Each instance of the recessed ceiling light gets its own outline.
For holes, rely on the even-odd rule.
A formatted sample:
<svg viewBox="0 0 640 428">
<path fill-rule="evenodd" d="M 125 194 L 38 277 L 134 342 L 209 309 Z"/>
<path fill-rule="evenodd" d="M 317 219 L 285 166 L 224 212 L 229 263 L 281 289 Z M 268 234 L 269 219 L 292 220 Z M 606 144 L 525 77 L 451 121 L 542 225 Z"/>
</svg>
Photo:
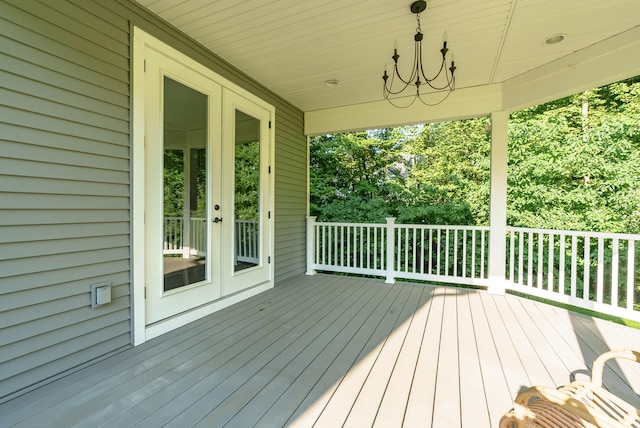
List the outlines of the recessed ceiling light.
<svg viewBox="0 0 640 428">
<path fill-rule="evenodd" d="M 328 79 L 330 80 L 326 80 L 324 83 L 326 86 L 333 87 L 337 86 L 339 83 L 340 82 L 336 79 Z"/>
<path fill-rule="evenodd" d="M 552 45 L 560 43 L 566 39 L 566 34 L 560 33 L 561 34 L 556 34 L 545 38 L 543 44 L 546 45 Z"/>
</svg>

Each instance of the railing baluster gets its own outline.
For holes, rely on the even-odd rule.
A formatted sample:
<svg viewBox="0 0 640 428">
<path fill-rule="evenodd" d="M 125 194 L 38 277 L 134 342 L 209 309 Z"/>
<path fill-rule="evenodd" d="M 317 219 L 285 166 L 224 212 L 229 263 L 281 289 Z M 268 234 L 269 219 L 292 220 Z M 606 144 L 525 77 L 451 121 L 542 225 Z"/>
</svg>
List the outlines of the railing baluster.
<svg viewBox="0 0 640 428">
<path fill-rule="evenodd" d="M 373 268 L 374 270 L 378 269 L 377 260 L 378 262 L 378 252 L 377 239 L 377 235 L 378 227 L 374 227 L 373 230 L 374 238 L 373 250 L 374 248 Z"/>
<path fill-rule="evenodd" d="M 424 228 L 420 228 L 420 259 L 420 273 L 423 274 L 424 272 L 425 257 L 424 240 L 424 234 L 425 230 Z"/>
<path fill-rule="evenodd" d="M 441 273 L 441 268 L 440 270 L 441 262 L 441 228 L 437 228 L 437 255 L 436 270 L 436 274 L 440 275 Z"/>
<path fill-rule="evenodd" d="M 445 232 L 445 257 L 444 270 L 443 274 L 447 276 L 449 275 L 450 267 L 449 261 L 450 245 L 449 235 L 450 229 L 446 227 Z"/>
<path fill-rule="evenodd" d="M 359 263 L 358 267 L 363 269 L 364 265 L 364 259 L 363 261 L 364 250 L 364 230 L 362 225 L 359 229 L 359 235 L 358 235 L 360 251 L 359 252 Z"/>
<path fill-rule="evenodd" d="M 544 275 L 543 270 L 543 236 L 542 232 L 538 232 L 538 239 L 537 250 L 538 256 L 537 279 L 537 288 L 542 288 L 543 284 L 543 279 Z"/>
<path fill-rule="evenodd" d="M 330 264 L 333 265 L 337 265 L 338 261 L 337 262 L 338 255 L 337 251 L 338 245 L 338 238 L 337 234 L 338 230 L 338 226 L 334 224 L 331 228 L 331 243 L 329 247 L 332 249 L 330 259 Z"/>
<path fill-rule="evenodd" d="M 417 230 L 415 226 L 412 229 L 412 236 L 413 240 L 412 251 L 412 272 L 415 273 L 416 271 L 416 260 L 417 250 L 416 252 L 417 246 Z"/>
<path fill-rule="evenodd" d="M 399 272 L 405 270 L 402 261 L 402 256 L 404 252 L 404 229 L 401 225 L 397 225 L 395 229 L 396 236 L 395 236 L 397 248 L 397 251 L 395 255 L 395 269 Z"/>
<path fill-rule="evenodd" d="M 559 286 L 558 290 L 561 295 L 565 295 L 565 240 L 566 236 L 563 234 L 558 235 L 560 239 L 559 258 L 559 265 L 558 282 Z"/>
<path fill-rule="evenodd" d="M 458 276 L 458 271 L 457 273 L 458 267 L 457 263 L 458 257 L 458 231 L 455 229 L 453 229 L 454 237 L 454 252 L 453 271 L 453 275 L 454 277 Z"/>
<path fill-rule="evenodd" d="M 553 285 L 554 279 L 553 271 L 554 263 L 554 234 L 550 233 L 549 235 L 548 254 L 548 276 L 547 289 L 550 291 L 554 291 L 554 283 Z"/>
<path fill-rule="evenodd" d="M 371 257 L 370 234 L 371 230 L 369 226 L 365 227 L 366 233 L 366 261 L 367 269 L 370 269 L 371 263 L 370 265 Z"/>
<path fill-rule="evenodd" d="M 528 249 L 528 258 L 527 283 L 526 285 L 533 288 L 534 284 L 533 283 L 533 261 L 534 257 L 533 256 L 533 232 L 529 232 L 527 237 Z"/>
<path fill-rule="evenodd" d="M 408 273 L 409 265 L 409 249 L 410 245 L 409 238 L 409 230 L 411 230 L 407 227 L 403 227 L 404 234 L 405 240 L 405 244 L 404 251 L 405 249 L 404 260 L 404 271 Z"/>
<path fill-rule="evenodd" d="M 577 235 L 572 235 L 571 254 L 571 289 L 570 293 L 571 297 L 577 297 L 577 239 Z"/>
<path fill-rule="evenodd" d="M 471 268 L 471 276 L 472 278 L 476 278 L 476 254 L 477 250 L 476 245 L 477 247 L 476 236 L 477 235 L 476 230 L 472 231 L 472 250 L 471 255 L 472 253 Z"/>
<path fill-rule="evenodd" d="M 357 267 L 356 260 L 356 251 L 357 239 L 355 230 L 357 226 L 348 226 L 347 231 L 347 266 L 352 267 Z"/>
<path fill-rule="evenodd" d="M 515 263 L 514 259 L 515 255 L 515 232 L 511 231 L 509 234 L 509 242 L 510 240 L 509 247 L 510 250 L 509 255 L 509 280 L 515 283 L 514 279 L 515 269 Z"/>
<path fill-rule="evenodd" d="M 433 228 L 429 228 L 429 252 L 428 269 L 428 273 L 431 274 L 432 273 L 433 259 Z"/>
<path fill-rule="evenodd" d="M 523 286 L 524 280 L 524 250 L 525 232 L 520 230 L 519 237 L 519 246 L 518 269 L 518 284 Z"/>
<path fill-rule="evenodd" d="M 486 246 L 485 238 L 487 231 L 482 230 L 481 233 L 481 259 L 480 272 L 480 276 L 481 278 L 485 278 L 485 266 L 487 261 L 485 259 L 485 244 Z"/>
<path fill-rule="evenodd" d="M 583 299 L 590 300 L 590 239 L 588 235 L 584 239 L 584 267 L 583 290 Z"/>
<path fill-rule="evenodd" d="M 604 289 L 604 240 L 601 236 L 598 239 L 598 259 L 597 278 L 596 301 L 598 303 L 603 303 Z"/>
<path fill-rule="evenodd" d="M 463 246 L 462 252 L 463 256 L 462 267 L 462 276 L 466 278 L 467 257 L 467 231 L 465 228 L 462 232 Z"/>
<path fill-rule="evenodd" d="M 612 261 L 611 270 L 612 268 L 611 277 L 611 304 L 616 307 L 620 306 L 619 305 L 619 291 L 618 293 L 619 283 L 618 279 L 619 273 L 618 269 L 619 267 L 619 241 L 616 237 L 612 241 Z"/>
<path fill-rule="evenodd" d="M 628 311 L 632 311 L 634 308 L 635 298 L 634 300 L 635 283 L 634 279 L 635 265 L 635 245 L 636 241 L 632 239 L 628 239 L 627 262 L 627 304 L 626 306 Z"/>
</svg>

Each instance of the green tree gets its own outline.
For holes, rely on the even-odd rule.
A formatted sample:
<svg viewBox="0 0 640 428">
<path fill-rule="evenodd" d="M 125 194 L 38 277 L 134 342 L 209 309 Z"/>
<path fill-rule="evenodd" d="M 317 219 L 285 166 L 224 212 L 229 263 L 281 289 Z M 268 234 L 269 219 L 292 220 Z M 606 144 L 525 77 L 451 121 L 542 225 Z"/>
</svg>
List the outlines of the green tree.
<svg viewBox="0 0 640 428">
<path fill-rule="evenodd" d="M 385 217 L 394 215 L 394 201 L 401 190 L 403 179 L 395 167 L 400 158 L 397 152 L 399 143 L 397 130 L 383 129 L 384 130 L 364 131 L 329 135 L 313 138 L 310 149 L 311 213 L 326 221 L 348 221 L 383 222 Z"/>
<path fill-rule="evenodd" d="M 636 181 L 640 165 L 640 78 L 635 78 L 561 99 L 554 102 L 513 113 L 510 122 L 508 186 L 508 223 L 514 226 L 595 231 L 639 233 L 640 195 Z"/>
<path fill-rule="evenodd" d="M 236 218 L 240 220 L 259 220 L 260 162 L 260 145 L 258 140 L 250 143 L 235 144 L 235 210 Z"/>
<path fill-rule="evenodd" d="M 401 223 L 446 224 L 486 224 L 488 217 L 489 138 L 487 117 L 469 120 L 322 136 L 312 139 L 310 163 L 311 187 L 311 213 L 323 220 L 339 221 L 384 222 L 385 217 L 396 217 Z"/>
<path fill-rule="evenodd" d="M 405 149 L 411 158 L 407 176 L 403 204 L 407 207 L 398 214 L 398 221 L 405 223 L 445 224 L 471 225 L 488 223 L 489 192 L 489 161 L 490 139 L 488 118 L 476 118 L 476 119 L 428 124 L 417 128 L 419 132 L 409 143 Z"/>
</svg>

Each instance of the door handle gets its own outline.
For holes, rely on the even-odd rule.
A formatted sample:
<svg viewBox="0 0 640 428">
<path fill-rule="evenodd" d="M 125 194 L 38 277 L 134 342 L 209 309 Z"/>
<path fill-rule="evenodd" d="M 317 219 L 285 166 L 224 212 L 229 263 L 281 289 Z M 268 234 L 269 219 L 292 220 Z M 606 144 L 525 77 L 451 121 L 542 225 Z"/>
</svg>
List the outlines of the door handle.
<svg viewBox="0 0 640 428">
<path fill-rule="evenodd" d="M 222 222 L 222 218 L 216 217 L 212 220 L 214 222 L 212 223 L 217 223 Z"/>
</svg>

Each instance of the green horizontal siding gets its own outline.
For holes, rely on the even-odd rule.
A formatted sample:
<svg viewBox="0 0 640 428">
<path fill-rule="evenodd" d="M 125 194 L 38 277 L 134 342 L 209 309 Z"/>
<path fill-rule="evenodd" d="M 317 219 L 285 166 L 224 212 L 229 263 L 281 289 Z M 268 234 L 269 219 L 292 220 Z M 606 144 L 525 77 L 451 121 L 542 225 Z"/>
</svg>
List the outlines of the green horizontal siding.
<svg viewBox="0 0 640 428">
<path fill-rule="evenodd" d="M 130 169 L 131 27 L 137 26 L 275 106 L 275 275 L 278 282 L 305 271 L 306 139 L 303 134 L 303 113 L 131 0 L 43 0 L 37 1 L 0 0 L 0 401 L 65 372 L 130 345 L 130 241 L 131 173 Z M 113 303 L 96 309 L 90 309 L 90 284 L 111 280 L 113 287 Z"/>
<path fill-rule="evenodd" d="M 2 1 L 0 5 L 0 380 L 0 397 L 6 396 L 130 344 L 130 310 L 129 213 L 130 202 L 129 129 L 129 26 L 124 20 L 119 28 L 112 23 L 87 14 L 86 10 L 68 2 Z M 96 310 L 90 308 L 90 285 L 104 281 L 113 282 L 113 302 Z"/>
</svg>

